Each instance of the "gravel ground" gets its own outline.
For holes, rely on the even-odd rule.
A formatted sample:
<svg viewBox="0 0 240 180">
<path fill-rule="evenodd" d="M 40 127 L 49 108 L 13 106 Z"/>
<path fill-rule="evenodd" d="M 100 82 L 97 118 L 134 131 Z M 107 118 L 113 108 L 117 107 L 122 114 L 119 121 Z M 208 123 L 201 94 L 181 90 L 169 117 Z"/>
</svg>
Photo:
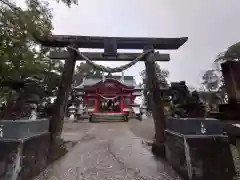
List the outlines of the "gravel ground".
<svg viewBox="0 0 240 180">
<path fill-rule="evenodd" d="M 153 120 L 154 119 L 150 118 L 144 121 L 140 121 L 135 119 L 131 119 L 129 122 L 129 127 L 132 132 L 137 136 L 143 138 L 145 140 L 151 140 L 149 141 L 153 140 L 154 136 L 154 125 Z"/>
<path fill-rule="evenodd" d="M 236 180 L 240 180 L 240 161 L 237 149 L 236 148 L 236 147 L 231 145 L 231 147 L 233 159 L 235 165 L 236 173 L 237 175 Z"/>
</svg>

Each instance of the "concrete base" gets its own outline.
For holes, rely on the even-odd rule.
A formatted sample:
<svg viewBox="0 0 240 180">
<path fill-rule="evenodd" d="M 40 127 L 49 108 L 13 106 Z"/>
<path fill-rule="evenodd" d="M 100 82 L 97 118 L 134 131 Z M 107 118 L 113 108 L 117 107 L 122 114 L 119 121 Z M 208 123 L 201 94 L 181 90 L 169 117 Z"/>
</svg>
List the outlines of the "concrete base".
<svg viewBox="0 0 240 180">
<path fill-rule="evenodd" d="M 165 131 L 166 143 L 166 157 L 170 164 L 174 167 L 176 171 L 180 174 L 187 180 L 208 180 L 206 179 L 215 180 L 232 180 L 235 175 L 235 169 L 230 148 L 227 136 L 223 136 L 221 135 L 217 136 L 203 135 L 191 135 L 186 136 L 179 134 L 167 130 Z"/>
<path fill-rule="evenodd" d="M 158 157 L 165 158 L 165 147 L 164 143 L 160 144 L 158 144 L 155 142 L 153 142 L 152 147 L 152 151 L 154 155 Z"/>
<path fill-rule="evenodd" d="M 236 140 L 236 146 L 238 153 L 239 158 L 240 156 L 240 139 L 238 137 Z"/>
</svg>

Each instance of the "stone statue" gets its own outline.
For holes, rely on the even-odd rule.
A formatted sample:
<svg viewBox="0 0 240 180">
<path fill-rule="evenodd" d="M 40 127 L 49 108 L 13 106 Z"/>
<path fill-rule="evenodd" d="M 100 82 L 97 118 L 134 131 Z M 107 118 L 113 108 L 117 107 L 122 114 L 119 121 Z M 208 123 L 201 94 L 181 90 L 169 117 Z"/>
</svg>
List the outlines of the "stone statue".
<svg viewBox="0 0 240 180">
<path fill-rule="evenodd" d="M 30 117 L 28 118 L 31 120 L 36 120 L 37 118 L 37 111 L 36 113 L 37 105 L 36 104 L 32 104 L 32 108 Z"/>
<path fill-rule="evenodd" d="M 197 91 L 193 91 L 192 93 L 189 91 L 187 86 L 185 82 L 183 81 L 179 82 L 177 82 L 171 83 L 170 92 L 170 96 L 172 97 L 171 102 L 171 106 L 170 106 L 172 114 L 171 112 L 171 115 L 174 117 L 205 117 L 205 108 L 203 104 L 200 100 L 200 99 L 199 95 Z"/>
</svg>

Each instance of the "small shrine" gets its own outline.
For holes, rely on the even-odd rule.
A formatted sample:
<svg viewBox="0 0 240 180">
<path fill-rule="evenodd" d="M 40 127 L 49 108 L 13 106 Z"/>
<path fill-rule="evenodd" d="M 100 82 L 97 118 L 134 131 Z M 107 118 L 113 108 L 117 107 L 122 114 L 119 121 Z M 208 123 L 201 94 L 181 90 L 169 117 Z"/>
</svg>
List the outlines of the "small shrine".
<svg viewBox="0 0 240 180">
<path fill-rule="evenodd" d="M 97 76 L 92 76 L 94 77 L 84 79 L 82 83 L 75 88 L 76 94 L 77 96 L 83 98 L 83 104 L 87 106 L 87 111 L 91 114 L 101 113 L 102 114 L 128 114 L 131 107 L 134 103 L 135 98 L 142 95 L 142 88 L 138 87 L 133 76 L 124 76 L 122 73 L 122 76 L 115 76 L 109 75 L 105 77 Z"/>
</svg>

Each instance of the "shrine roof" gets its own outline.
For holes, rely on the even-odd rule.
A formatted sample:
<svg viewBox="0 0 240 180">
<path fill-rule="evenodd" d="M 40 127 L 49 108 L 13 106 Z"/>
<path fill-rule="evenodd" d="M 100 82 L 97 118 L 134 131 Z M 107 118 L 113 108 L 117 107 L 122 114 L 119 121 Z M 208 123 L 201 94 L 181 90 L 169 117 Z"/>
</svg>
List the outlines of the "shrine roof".
<svg viewBox="0 0 240 180">
<path fill-rule="evenodd" d="M 124 76 L 124 78 L 123 82 L 120 81 L 122 76 L 111 76 L 109 77 L 105 77 L 106 81 L 108 79 L 113 79 L 118 81 L 124 85 L 127 86 L 134 87 L 134 89 L 141 89 L 136 83 L 136 82 L 133 76 Z M 88 78 L 84 80 L 83 81 L 80 85 L 76 86 L 75 89 L 80 89 L 84 88 L 88 86 L 92 86 L 102 81 L 102 77 L 96 76 L 91 77 L 93 78 Z"/>
</svg>

